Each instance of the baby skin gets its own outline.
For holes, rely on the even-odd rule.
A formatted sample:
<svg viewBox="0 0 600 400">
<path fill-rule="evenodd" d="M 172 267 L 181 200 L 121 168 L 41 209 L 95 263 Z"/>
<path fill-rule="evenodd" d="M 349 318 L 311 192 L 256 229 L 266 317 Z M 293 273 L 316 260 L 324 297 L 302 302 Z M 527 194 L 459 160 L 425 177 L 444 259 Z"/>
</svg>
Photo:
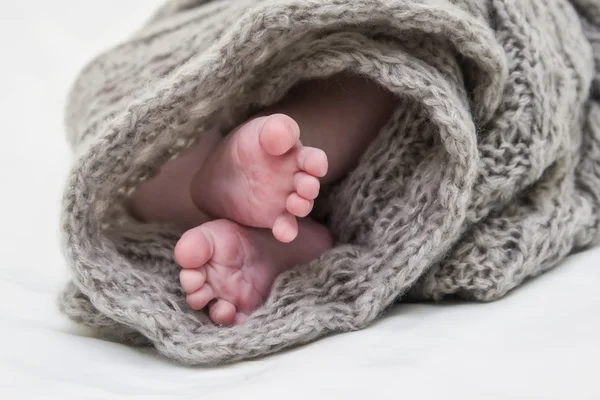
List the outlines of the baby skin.
<svg viewBox="0 0 600 400">
<path fill-rule="evenodd" d="M 283 101 L 263 111 L 224 137 L 215 131 L 204 134 L 196 145 L 179 157 L 163 166 L 159 174 L 142 185 L 128 201 L 127 205 L 132 214 L 142 221 L 174 223 L 186 230 L 175 247 L 175 259 L 182 268 L 180 280 L 188 305 L 195 310 L 206 309 L 213 322 L 222 325 L 241 324 L 265 299 L 277 275 L 285 270 L 311 261 L 333 246 L 335 240 L 327 229 L 308 217 L 322 185 L 334 182 L 354 168 L 364 150 L 389 118 L 395 103 L 393 95 L 364 78 L 347 75 L 339 75 L 323 80 L 304 82 L 289 92 Z"/>
</svg>

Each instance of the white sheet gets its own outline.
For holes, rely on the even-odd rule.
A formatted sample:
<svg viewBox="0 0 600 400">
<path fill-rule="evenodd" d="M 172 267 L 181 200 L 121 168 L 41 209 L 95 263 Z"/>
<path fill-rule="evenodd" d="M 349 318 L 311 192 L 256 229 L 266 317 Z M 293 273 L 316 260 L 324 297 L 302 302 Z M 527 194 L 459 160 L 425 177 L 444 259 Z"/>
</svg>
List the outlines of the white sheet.
<svg viewBox="0 0 600 400">
<path fill-rule="evenodd" d="M 351 398 L 488 399 L 600 399 L 600 388 L 596 382 L 600 371 L 600 248 L 570 258 L 564 265 L 541 277 L 501 301 L 484 305 L 415 305 L 398 307 L 386 318 L 365 331 L 331 337 L 307 346 L 265 359 L 214 369 L 179 367 L 148 353 L 94 338 L 59 314 L 55 305 L 56 294 L 66 279 L 66 268 L 59 251 L 57 212 L 63 181 L 69 165 L 69 154 L 63 138 L 62 117 L 65 93 L 77 70 L 94 54 L 122 38 L 144 20 L 158 0 L 106 0 L 93 2 L 74 0 L 0 1 L 0 183 L 0 255 L 0 398 L 116 398 L 135 395 L 168 398 L 237 399 L 246 397 L 266 399 Z"/>
</svg>

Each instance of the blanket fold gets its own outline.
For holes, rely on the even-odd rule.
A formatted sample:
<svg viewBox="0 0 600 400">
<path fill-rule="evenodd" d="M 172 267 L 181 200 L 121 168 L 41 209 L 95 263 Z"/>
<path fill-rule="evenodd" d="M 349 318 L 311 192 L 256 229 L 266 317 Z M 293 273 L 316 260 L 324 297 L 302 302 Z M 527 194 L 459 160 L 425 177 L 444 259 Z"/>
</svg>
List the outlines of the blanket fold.
<svg viewBox="0 0 600 400">
<path fill-rule="evenodd" d="M 398 299 L 439 300 L 452 296 L 475 301 L 496 300 L 529 278 L 554 267 L 570 253 L 600 242 L 600 6 L 594 0 L 260 0 L 182 0 L 167 2 L 140 31 L 87 64 L 72 89 L 67 110 L 67 133 L 76 158 L 65 190 L 62 220 L 65 254 L 74 274 L 60 298 L 61 309 L 73 320 L 94 328 L 104 337 L 136 345 L 151 345 L 168 358 L 188 365 L 230 362 L 265 355 L 333 333 L 365 328 Z M 171 254 L 181 232 L 171 226 L 137 223 L 124 209 L 122 201 L 164 164 L 193 144 L 207 130 L 216 127 L 225 133 L 256 111 L 281 99 L 289 89 L 302 80 L 333 75 L 344 71 L 372 79 L 398 96 L 400 105 L 361 159 L 358 167 L 321 197 L 318 211 L 340 242 L 317 260 L 279 275 L 267 300 L 241 327 L 216 328 L 203 313 L 189 310 L 178 282 L 179 269 Z"/>
</svg>

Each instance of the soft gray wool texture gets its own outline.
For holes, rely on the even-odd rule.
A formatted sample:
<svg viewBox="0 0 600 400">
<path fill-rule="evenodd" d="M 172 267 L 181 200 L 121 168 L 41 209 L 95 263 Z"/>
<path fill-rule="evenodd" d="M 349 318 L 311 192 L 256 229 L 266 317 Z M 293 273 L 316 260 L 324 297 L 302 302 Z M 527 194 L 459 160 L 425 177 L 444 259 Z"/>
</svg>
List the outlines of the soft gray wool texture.
<svg viewBox="0 0 600 400">
<path fill-rule="evenodd" d="M 65 191 L 62 219 L 65 252 L 73 277 L 60 298 L 61 310 L 74 320 L 97 330 L 103 337 L 135 345 L 150 345 L 165 356 L 183 364 L 225 363 L 265 355 L 333 333 L 365 328 L 397 300 L 428 301 L 452 297 L 476 301 L 496 300 L 528 279 L 554 267 L 570 253 L 598 244 L 600 204 L 600 0 L 183 0 L 167 2 L 140 31 L 121 44 L 98 56 L 85 67 L 71 91 L 67 113 L 68 137 L 76 156 Z M 324 192 L 316 214 L 340 240 L 337 246 L 313 262 L 280 274 L 266 303 L 241 326 L 226 328 L 214 326 L 204 313 L 188 309 L 178 282 L 179 268 L 173 260 L 173 247 L 182 232 L 172 226 L 138 223 L 125 212 L 122 200 L 170 159 L 177 156 L 212 126 L 227 132 L 262 107 L 274 103 L 301 80 L 332 75 L 345 70 L 374 80 L 400 97 L 398 109 L 361 159 L 360 165 L 342 181 Z"/>
</svg>

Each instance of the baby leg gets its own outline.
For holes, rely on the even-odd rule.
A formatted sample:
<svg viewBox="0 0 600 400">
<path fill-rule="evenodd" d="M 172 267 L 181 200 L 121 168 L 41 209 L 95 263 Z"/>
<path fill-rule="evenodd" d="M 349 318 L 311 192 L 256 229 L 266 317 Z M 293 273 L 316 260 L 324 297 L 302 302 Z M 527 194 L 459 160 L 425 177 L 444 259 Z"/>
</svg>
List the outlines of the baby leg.
<svg viewBox="0 0 600 400">
<path fill-rule="evenodd" d="M 212 321 L 222 325 L 239 324 L 265 300 L 277 275 L 283 271 L 311 261 L 333 246 L 333 240 L 327 229 L 307 219 L 300 222 L 298 239 L 288 244 L 277 241 L 268 230 L 245 227 L 227 220 L 215 220 L 190 230 L 184 234 L 178 243 L 175 252 L 176 261 L 183 267 L 180 276 L 181 286 L 187 294 L 186 299 L 190 307 L 197 310 L 207 308 Z"/>
<path fill-rule="evenodd" d="M 193 178 L 197 172 L 203 165 L 210 153 L 214 151 L 221 137 L 220 133 L 216 130 L 211 130 L 201 136 L 198 143 L 177 158 L 165 164 L 156 176 L 142 184 L 127 201 L 126 205 L 130 213 L 142 222 L 172 223 L 184 229 L 190 229 L 210 220 L 209 216 L 195 205 L 190 195 L 190 186 Z"/>
<path fill-rule="evenodd" d="M 233 132 L 220 143 L 193 179 L 191 191 L 193 200 L 198 207 L 216 218 L 226 218 L 248 226 L 272 229 L 275 237 L 280 241 L 291 242 L 298 233 L 296 217 L 304 217 L 310 213 L 321 183 L 330 183 L 339 179 L 355 166 L 362 153 L 390 116 L 395 103 L 394 96 L 367 79 L 348 75 L 341 75 L 324 80 L 307 82 L 294 89 L 282 102 L 271 107 Z"/>
</svg>

